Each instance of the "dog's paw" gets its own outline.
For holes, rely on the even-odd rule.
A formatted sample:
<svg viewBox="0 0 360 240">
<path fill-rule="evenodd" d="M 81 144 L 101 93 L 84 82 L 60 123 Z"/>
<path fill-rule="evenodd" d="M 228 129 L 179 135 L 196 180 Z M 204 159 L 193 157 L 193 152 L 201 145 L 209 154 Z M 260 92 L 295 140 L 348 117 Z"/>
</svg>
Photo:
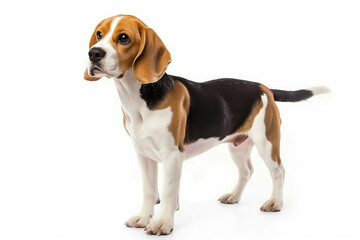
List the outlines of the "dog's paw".
<svg viewBox="0 0 360 240">
<path fill-rule="evenodd" d="M 232 204 L 236 203 L 240 200 L 240 196 L 232 193 L 228 193 L 223 195 L 217 200 L 224 204 Z"/>
<path fill-rule="evenodd" d="M 125 223 L 126 226 L 129 227 L 142 228 L 146 227 L 149 223 L 151 218 L 151 216 L 144 216 L 136 215 L 138 216 L 134 216 L 128 219 Z"/>
<path fill-rule="evenodd" d="M 173 229 L 174 226 L 173 221 L 169 220 L 161 219 L 154 221 L 148 225 L 146 227 L 144 230 L 148 234 L 161 236 L 159 235 L 167 235 L 171 233 Z"/>
<path fill-rule="evenodd" d="M 282 206 L 282 201 L 277 201 L 274 199 L 270 199 L 264 203 L 261 207 L 260 210 L 266 212 L 279 212 L 281 210 Z"/>
</svg>

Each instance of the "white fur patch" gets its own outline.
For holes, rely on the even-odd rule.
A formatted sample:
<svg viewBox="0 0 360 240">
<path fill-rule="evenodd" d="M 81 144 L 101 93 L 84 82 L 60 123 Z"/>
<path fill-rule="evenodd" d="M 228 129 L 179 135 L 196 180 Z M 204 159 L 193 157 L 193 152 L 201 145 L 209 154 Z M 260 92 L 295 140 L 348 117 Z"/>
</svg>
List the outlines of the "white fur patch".
<svg viewBox="0 0 360 240">
<path fill-rule="evenodd" d="M 152 159 L 153 160 L 161 162 L 164 158 L 164 154 L 166 154 L 170 151 L 174 151 L 178 152 L 177 146 L 175 144 L 173 136 L 168 127 L 171 122 L 173 113 L 169 107 L 164 109 L 154 110 L 149 110 L 144 100 L 141 99 L 139 91 L 142 84 L 136 80 L 131 71 L 127 71 L 124 77 L 120 80 L 115 80 L 115 81 L 125 116 L 125 126 L 133 141 L 135 148 L 139 153 Z"/>
<path fill-rule="evenodd" d="M 265 111 L 268 103 L 268 99 L 266 95 L 262 95 L 261 98 L 262 103 L 263 101 L 263 105 L 259 112 L 254 119 L 253 125 L 252 126 L 248 133 L 249 136 L 253 141 L 257 147 L 257 148 L 261 156 L 262 152 L 269 151 L 271 151 L 271 149 L 264 149 L 272 146 L 268 140 L 266 138 L 266 129 L 264 121 L 265 117 Z"/>
<path fill-rule="evenodd" d="M 190 144 L 186 144 L 184 147 L 185 151 L 185 160 L 196 156 L 207 151 L 223 142 L 218 139 L 219 138 L 209 138 L 207 139 L 199 139 L 195 142 Z"/>
<path fill-rule="evenodd" d="M 314 96 L 317 95 L 328 93 L 330 92 L 330 89 L 326 87 L 320 86 L 318 87 L 307 88 L 306 90 L 308 90 L 312 92 Z"/>
</svg>

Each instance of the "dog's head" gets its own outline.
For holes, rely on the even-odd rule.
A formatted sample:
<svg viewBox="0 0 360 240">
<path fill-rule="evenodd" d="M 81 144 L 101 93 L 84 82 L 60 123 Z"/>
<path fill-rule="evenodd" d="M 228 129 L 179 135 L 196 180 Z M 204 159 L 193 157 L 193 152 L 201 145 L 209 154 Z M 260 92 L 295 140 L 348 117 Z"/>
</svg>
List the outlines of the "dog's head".
<svg viewBox="0 0 360 240">
<path fill-rule="evenodd" d="M 85 79 L 91 81 L 97 80 L 104 76 L 121 79 L 126 72 L 131 70 L 137 80 L 143 83 L 149 83 L 154 82 L 161 78 L 171 60 L 170 54 L 161 40 L 155 32 L 136 17 L 127 15 L 119 15 L 101 21 L 96 27 L 90 39 L 89 48 L 89 61 L 88 66 L 84 74 Z"/>
</svg>

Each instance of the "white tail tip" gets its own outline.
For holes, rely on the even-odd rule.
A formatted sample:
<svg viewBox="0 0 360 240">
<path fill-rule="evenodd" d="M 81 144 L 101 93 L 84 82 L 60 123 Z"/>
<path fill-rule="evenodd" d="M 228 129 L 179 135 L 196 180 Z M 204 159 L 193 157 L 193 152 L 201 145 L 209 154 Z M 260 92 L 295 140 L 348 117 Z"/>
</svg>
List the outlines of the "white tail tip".
<svg viewBox="0 0 360 240">
<path fill-rule="evenodd" d="M 315 87 L 306 89 L 312 92 L 314 96 L 317 95 L 323 94 L 331 92 L 329 88 L 322 86 L 318 87 Z"/>
</svg>

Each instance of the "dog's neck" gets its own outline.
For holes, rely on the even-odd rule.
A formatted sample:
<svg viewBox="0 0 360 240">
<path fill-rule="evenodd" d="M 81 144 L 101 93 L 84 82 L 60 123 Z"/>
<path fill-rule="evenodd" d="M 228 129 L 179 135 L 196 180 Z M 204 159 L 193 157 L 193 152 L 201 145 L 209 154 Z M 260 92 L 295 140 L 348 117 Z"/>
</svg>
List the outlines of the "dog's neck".
<svg viewBox="0 0 360 240">
<path fill-rule="evenodd" d="M 115 80 L 115 84 L 117 88 L 121 103 L 123 110 L 128 114 L 132 115 L 137 113 L 143 108 L 144 102 L 141 98 L 140 93 L 140 89 L 142 84 L 138 81 L 136 79 L 132 72 L 133 71 L 127 71 L 121 79 L 113 79 Z"/>
<path fill-rule="evenodd" d="M 145 106 L 147 110 L 156 108 L 159 102 L 161 102 L 164 97 L 174 86 L 174 82 L 173 78 L 165 73 L 158 81 L 153 83 L 143 84 L 137 81 L 132 71 L 127 71 L 121 79 L 115 79 L 115 82 L 123 109 L 130 115 L 134 114 L 138 114 Z"/>
</svg>

